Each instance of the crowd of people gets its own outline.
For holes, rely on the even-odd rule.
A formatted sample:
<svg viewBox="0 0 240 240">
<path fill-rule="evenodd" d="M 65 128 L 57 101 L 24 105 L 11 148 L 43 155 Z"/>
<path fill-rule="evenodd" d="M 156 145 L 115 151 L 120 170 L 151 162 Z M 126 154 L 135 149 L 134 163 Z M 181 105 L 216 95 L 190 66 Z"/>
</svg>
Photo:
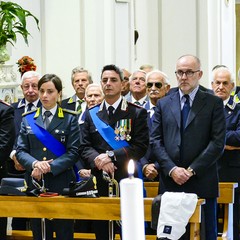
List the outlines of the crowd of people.
<svg viewBox="0 0 240 240">
<path fill-rule="evenodd" d="M 136 162 L 135 175 L 143 178 L 144 181 L 159 181 L 159 194 L 167 191 L 193 193 L 206 200 L 203 210 L 203 231 L 204 239 L 209 240 L 217 239 L 218 228 L 217 223 L 217 202 L 219 181 L 232 182 L 239 182 L 240 152 L 240 107 L 231 93 L 235 90 L 233 75 L 226 65 L 216 65 L 212 72 L 212 90 L 199 85 L 203 75 L 200 59 L 193 55 L 185 55 L 177 59 L 175 73 L 178 84 L 178 88 L 171 88 L 167 74 L 149 65 L 144 65 L 131 73 L 112 64 L 103 67 L 100 78 L 100 84 L 94 83 L 90 71 L 80 67 L 73 68 L 71 75 L 71 81 L 75 94 L 67 99 L 61 100 L 63 88 L 61 79 L 54 74 L 47 74 L 41 77 L 36 71 L 29 71 L 23 74 L 21 86 L 24 98 L 10 106 L 0 101 L 0 120 L 1 146 L 2 150 L 0 177 L 6 177 L 10 170 L 5 166 L 9 155 L 15 167 L 11 171 L 24 177 L 30 190 L 43 185 L 51 192 L 63 194 L 63 189 L 69 187 L 70 181 L 76 181 L 76 175 L 81 178 L 87 178 L 92 175 L 96 176 L 99 196 L 108 196 L 109 192 L 107 176 L 118 181 L 128 176 L 127 167 L 130 158 Z M 71 219 L 47 220 L 45 222 L 47 240 L 53 239 L 53 231 L 58 239 L 73 239 L 73 231 L 94 232 L 97 240 L 109 240 L 108 221 L 75 221 Z M 234 240 L 239 240 L 239 190 L 236 188 L 234 208 Z M 42 240 L 41 219 L 30 219 L 30 226 L 35 240 Z M 26 229 L 28 220 L 13 218 L 12 229 Z M 0 226 L 1 239 L 6 239 L 6 218 L 2 218 Z M 180 239 L 189 239 L 187 231 Z M 122 233 L 117 224 L 115 230 Z"/>
</svg>

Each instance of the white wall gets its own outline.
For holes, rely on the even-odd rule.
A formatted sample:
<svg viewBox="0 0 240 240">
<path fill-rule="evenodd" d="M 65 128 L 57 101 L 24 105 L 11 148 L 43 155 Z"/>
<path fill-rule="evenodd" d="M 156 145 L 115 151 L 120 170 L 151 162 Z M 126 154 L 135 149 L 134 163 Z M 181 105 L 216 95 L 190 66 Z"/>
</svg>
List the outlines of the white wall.
<svg viewBox="0 0 240 240">
<path fill-rule="evenodd" d="M 106 64 L 113 63 L 133 71 L 141 65 L 147 63 L 151 64 L 165 72 L 169 75 L 172 86 L 176 86 L 175 73 L 175 64 L 178 57 L 187 53 L 195 54 L 201 58 L 204 75 L 201 83 L 210 88 L 210 76 L 211 68 L 217 64 L 226 64 L 231 68 L 235 66 L 235 7 L 234 0 L 229 1 L 229 6 L 225 6 L 225 0 L 123 0 L 73 0 L 69 1 L 63 0 L 35 0 L 29 1 L 15 0 L 39 18 L 41 22 L 41 29 L 40 33 L 32 23 L 29 28 L 33 38 L 29 38 L 29 46 L 26 46 L 21 38 L 12 50 L 11 63 L 15 64 L 18 59 L 24 55 L 28 55 L 34 59 L 38 67 L 38 71 L 42 73 L 54 73 L 60 76 L 64 83 L 64 97 L 71 95 L 73 91 L 70 81 L 71 70 L 79 64 L 91 71 L 95 82 L 99 82 L 101 69 Z M 134 28 L 139 32 L 139 38 L 135 47 L 133 42 Z"/>
</svg>

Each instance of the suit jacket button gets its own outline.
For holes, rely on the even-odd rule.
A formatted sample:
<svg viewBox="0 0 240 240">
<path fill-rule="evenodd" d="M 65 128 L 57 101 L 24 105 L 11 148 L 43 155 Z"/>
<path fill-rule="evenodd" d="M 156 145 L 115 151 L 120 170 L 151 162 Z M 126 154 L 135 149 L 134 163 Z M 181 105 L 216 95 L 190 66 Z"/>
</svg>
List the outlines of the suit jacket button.
<svg viewBox="0 0 240 240">
<path fill-rule="evenodd" d="M 44 153 L 47 149 L 45 146 L 43 149 Z"/>
<path fill-rule="evenodd" d="M 46 161 L 48 159 L 45 157 L 43 157 L 43 161 Z"/>
</svg>

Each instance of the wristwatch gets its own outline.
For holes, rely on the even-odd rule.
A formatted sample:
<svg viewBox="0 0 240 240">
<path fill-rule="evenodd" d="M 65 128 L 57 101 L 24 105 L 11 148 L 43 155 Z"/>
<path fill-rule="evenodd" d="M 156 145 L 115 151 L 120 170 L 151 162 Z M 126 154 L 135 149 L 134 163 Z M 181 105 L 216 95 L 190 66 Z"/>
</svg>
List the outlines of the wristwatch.
<svg viewBox="0 0 240 240">
<path fill-rule="evenodd" d="M 106 153 L 108 156 L 112 161 L 113 162 L 117 161 L 116 160 L 116 158 L 114 152 L 110 150 L 109 152 L 107 149 Z"/>
<path fill-rule="evenodd" d="M 194 175 L 196 175 L 195 171 L 190 167 L 188 167 L 187 170 L 188 171 L 192 173 Z"/>
</svg>

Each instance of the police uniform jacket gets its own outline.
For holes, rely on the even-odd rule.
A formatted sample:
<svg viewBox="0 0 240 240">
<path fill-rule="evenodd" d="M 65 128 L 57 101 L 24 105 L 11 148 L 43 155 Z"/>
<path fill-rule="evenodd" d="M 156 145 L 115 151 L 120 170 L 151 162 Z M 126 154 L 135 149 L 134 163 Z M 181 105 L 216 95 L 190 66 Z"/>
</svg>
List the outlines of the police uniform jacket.
<svg viewBox="0 0 240 240">
<path fill-rule="evenodd" d="M 127 169 L 128 163 L 130 159 L 137 161 L 144 155 L 147 149 L 149 141 L 149 137 L 147 123 L 147 112 L 145 109 L 128 102 L 127 102 L 125 98 L 123 97 L 121 102 L 115 112 L 111 121 L 109 121 L 108 114 L 105 105 L 105 100 L 101 103 L 97 116 L 103 121 L 111 126 L 115 130 L 120 128 L 121 123 L 126 125 L 130 124 L 130 134 L 131 139 L 128 139 L 129 146 L 113 150 L 115 155 L 116 159 L 115 165 L 117 169 L 115 171 L 114 176 L 117 181 L 128 176 Z M 85 110 L 85 121 L 81 133 L 81 148 L 82 154 L 81 156 L 83 160 L 88 162 L 93 170 L 97 177 L 97 182 L 98 188 L 100 195 L 107 195 L 107 187 L 106 182 L 103 181 L 102 176 L 102 171 L 97 170 L 94 164 L 94 160 L 99 154 L 104 153 L 108 150 L 112 150 L 111 146 L 102 137 L 98 131 L 97 127 L 95 126 L 88 110 Z M 125 131 L 125 137 L 127 134 Z M 118 137 L 117 133 L 115 137 Z M 100 105 L 94 106 L 96 107 Z"/>
<path fill-rule="evenodd" d="M 224 110 L 227 130 L 226 131 L 226 145 L 234 146 L 236 147 L 240 147 L 240 105 L 233 102 L 232 98 L 232 96 L 226 105 Z M 218 162 L 219 170 L 219 180 L 221 181 L 234 182 L 238 182 L 240 185 L 239 169 L 240 171 L 240 150 L 226 150 L 225 148 L 224 153 Z"/>
<path fill-rule="evenodd" d="M 14 112 L 13 108 L 6 103 L 0 100 L 0 178 L 5 176 L 4 175 L 6 174 L 5 170 L 6 164 L 6 162 L 12 149 L 15 137 L 14 126 Z"/>
<path fill-rule="evenodd" d="M 56 113 L 53 118 L 48 128 L 48 132 L 55 138 L 63 144 L 66 148 L 66 153 L 58 157 L 43 145 L 43 143 L 38 139 L 29 125 L 26 116 L 23 116 L 23 119 L 17 145 L 17 157 L 19 161 L 24 167 L 26 170 L 25 174 L 28 187 L 33 188 L 31 175 L 32 169 L 32 165 L 35 160 L 41 161 L 53 159 L 53 163 L 50 163 L 51 167 L 51 173 L 44 174 L 45 187 L 54 192 L 62 193 L 63 188 L 69 187 L 70 181 L 74 180 L 75 176 L 72 168 L 74 164 L 78 158 L 78 150 L 80 142 L 79 139 L 79 128 L 76 115 L 68 110 L 65 110 L 59 107 L 58 106 Z M 44 128 L 43 120 L 41 112 L 41 108 L 39 108 L 33 112 L 35 112 L 34 119 L 35 124 L 40 127 Z M 31 112 L 25 113 L 30 114 Z"/>
</svg>

